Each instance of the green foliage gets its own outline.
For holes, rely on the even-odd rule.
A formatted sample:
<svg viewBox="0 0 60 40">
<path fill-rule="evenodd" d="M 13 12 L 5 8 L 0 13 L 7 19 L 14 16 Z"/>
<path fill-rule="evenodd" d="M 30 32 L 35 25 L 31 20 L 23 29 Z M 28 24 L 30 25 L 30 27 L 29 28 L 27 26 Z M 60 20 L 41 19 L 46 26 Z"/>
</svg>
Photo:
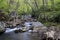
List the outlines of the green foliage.
<svg viewBox="0 0 60 40">
<path fill-rule="evenodd" d="M 59 22 L 60 19 L 60 14 L 59 11 L 60 11 L 60 1 L 59 0 L 54 0 L 54 1 L 49 0 L 45 2 L 45 3 L 43 4 L 43 0 L 0 0 L 0 9 L 2 9 L 3 13 L 1 14 L 0 15 L 7 15 L 10 14 L 12 11 L 15 11 L 18 14 L 19 18 L 23 12 L 24 14 L 33 14 L 39 21 L 44 20 L 44 21 L 47 20 L 47 21 L 54 21 L 55 22 L 55 21 L 58 21 Z M 3 16 L 2 18 L 6 19 Z M 5 13 L 3 14 L 3 13 Z M 53 12 L 54 11 L 54 12 Z"/>
<path fill-rule="evenodd" d="M 0 21 L 7 21 L 8 20 L 8 16 L 6 15 L 4 14 L 6 13 L 0 12 Z"/>
<path fill-rule="evenodd" d="M 54 21 L 59 23 L 60 21 L 60 12 L 59 11 L 56 15 L 55 14 Z"/>
</svg>

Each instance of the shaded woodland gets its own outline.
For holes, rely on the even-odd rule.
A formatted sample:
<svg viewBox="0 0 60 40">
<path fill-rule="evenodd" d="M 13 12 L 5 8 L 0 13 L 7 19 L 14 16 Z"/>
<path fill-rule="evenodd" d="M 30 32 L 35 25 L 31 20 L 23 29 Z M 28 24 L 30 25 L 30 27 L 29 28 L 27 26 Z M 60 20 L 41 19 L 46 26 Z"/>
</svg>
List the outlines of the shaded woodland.
<svg viewBox="0 0 60 40">
<path fill-rule="evenodd" d="M 13 18 L 9 15 L 14 14 L 12 15 L 13 17 L 15 13 L 16 14 L 15 17 L 17 14 L 20 19 L 22 14 L 27 15 L 29 14 L 33 16 L 32 17 L 43 23 L 46 22 L 54 22 L 59 23 L 60 21 L 60 1 L 58 0 L 0 0 L 0 6 L 1 4 L 0 9 L 0 17 L 1 17 L 0 21 L 7 21 L 9 18 L 9 20 Z"/>
</svg>

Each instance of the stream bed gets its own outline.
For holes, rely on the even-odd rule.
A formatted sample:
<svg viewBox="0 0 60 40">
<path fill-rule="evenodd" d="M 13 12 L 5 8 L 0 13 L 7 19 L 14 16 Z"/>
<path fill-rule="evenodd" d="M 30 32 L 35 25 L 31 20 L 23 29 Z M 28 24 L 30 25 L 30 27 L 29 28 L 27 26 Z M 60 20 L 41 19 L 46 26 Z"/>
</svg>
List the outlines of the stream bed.
<svg viewBox="0 0 60 40">
<path fill-rule="evenodd" d="M 21 32 L 17 33 L 13 32 L 18 29 L 17 26 L 16 28 L 10 29 L 11 28 L 6 28 L 6 30 L 4 34 L 0 35 L 0 40 L 40 40 L 37 33 L 31 33 L 27 31 L 28 32 L 19 33 Z M 23 24 L 27 27 L 30 27 L 30 22 L 25 22 L 25 24 Z"/>
</svg>

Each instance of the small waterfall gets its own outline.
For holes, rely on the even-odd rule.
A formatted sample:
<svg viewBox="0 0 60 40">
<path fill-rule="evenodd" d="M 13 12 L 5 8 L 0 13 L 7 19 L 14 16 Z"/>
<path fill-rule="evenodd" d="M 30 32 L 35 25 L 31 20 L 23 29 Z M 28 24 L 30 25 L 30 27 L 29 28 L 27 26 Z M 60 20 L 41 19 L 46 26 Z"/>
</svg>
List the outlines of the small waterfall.
<svg viewBox="0 0 60 40">
<path fill-rule="evenodd" d="M 9 29 L 11 28 L 6 28 L 6 29 L 5 33 L 9 33 L 14 31 L 18 29 L 17 28 Z"/>
<path fill-rule="evenodd" d="M 22 27 L 15 27 L 17 28 L 9 29 L 11 28 L 6 28 L 5 34 L 6 33 L 14 32 L 16 30 L 22 29 Z M 24 23 L 25 27 L 27 27 L 29 29 L 31 25 L 30 26 L 30 22 L 26 22 Z"/>
<path fill-rule="evenodd" d="M 32 25 L 30 25 L 31 23 L 30 22 L 26 22 L 24 23 L 25 27 L 28 27 Z"/>
</svg>

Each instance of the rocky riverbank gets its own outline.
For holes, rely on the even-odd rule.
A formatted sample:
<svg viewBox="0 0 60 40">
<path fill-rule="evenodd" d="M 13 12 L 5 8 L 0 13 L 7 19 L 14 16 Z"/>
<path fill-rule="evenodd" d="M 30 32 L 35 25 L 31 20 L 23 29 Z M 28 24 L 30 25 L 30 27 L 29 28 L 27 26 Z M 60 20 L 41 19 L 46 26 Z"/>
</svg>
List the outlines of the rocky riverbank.
<svg viewBox="0 0 60 40">
<path fill-rule="evenodd" d="M 33 20 L 29 21 L 31 19 L 27 18 L 29 19 L 24 20 L 23 19 L 21 23 L 16 25 L 17 26 L 11 26 L 7 28 L 6 26 L 6 29 L 5 34 L 7 34 L 8 32 L 8 34 L 12 32 L 17 33 L 25 33 L 25 32 L 29 33 L 34 34 L 36 33 L 39 39 L 42 40 L 47 40 L 45 39 L 51 40 L 55 40 L 60 39 L 60 30 L 59 32 L 60 28 L 53 25 L 54 26 L 45 26 L 41 23 L 39 22 L 35 19 L 30 18 Z M 23 35 L 24 35 L 25 34 L 23 34 Z"/>
</svg>

